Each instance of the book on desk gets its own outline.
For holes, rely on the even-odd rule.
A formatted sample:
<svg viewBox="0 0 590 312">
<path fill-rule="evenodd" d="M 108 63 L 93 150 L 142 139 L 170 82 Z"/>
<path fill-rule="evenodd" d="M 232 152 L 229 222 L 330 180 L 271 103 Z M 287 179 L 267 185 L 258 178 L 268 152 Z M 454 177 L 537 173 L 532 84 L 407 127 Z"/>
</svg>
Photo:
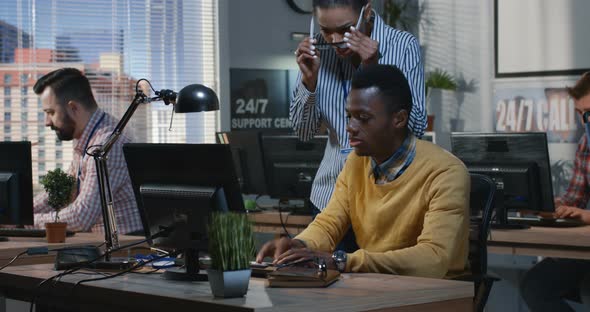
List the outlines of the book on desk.
<svg viewBox="0 0 590 312">
<path fill-rule="evenodd" d="M 267 274 L 267 287 L 288 287 L 301 288 L 326 287 L 332 284 L 338 280 L 340 276 L 340 271 L 329 269 L 325 271 L 318 271 L 317 268 L 299 267 L 290 267 L 273 271 Z"/>
</svg>

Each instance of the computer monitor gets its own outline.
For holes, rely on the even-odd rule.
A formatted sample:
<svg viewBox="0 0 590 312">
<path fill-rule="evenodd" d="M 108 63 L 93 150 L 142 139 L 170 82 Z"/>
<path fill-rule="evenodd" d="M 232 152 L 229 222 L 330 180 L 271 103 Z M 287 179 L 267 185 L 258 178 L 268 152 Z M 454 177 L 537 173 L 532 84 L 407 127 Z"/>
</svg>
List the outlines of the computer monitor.
<svg viewBox="0 0 590 312">
<path fill-rule="evenodd" d="M 206 280 L 206 275 L 199 274 L 198 255 L 200 251 L 206 251 L 208 247 L 207 227 L 209 223 L 211 211 L 226 211 L 245 212 L 244 207 L 232 159 L 230 146 L 220 144 L 125 144 L 123 149 L 143 225 L 146 239 L 165 229 L 170 233 L 149 242 L 160 247 L 182 252 L 185 259 L 185 270 L 167 270 L 164 277 L 171 279 L 192 280 Z"/>
<path fill-rule="evenodd" d="M 323 156 L 328 137 L 324 135 L 319 135 L 308 141 L 302 142 L 296 135 L 280 133 L 262 133 L 261 140 L 264 166 L 266 177 L 268 195 L 274 198 L 283 199 L 309 199 L 312 183 Z"/>
<path fill-rule="evenodd" d="M 17 225 L 29 225 L 33 224 L 33 202 L 32 179 L 32 174 L 31 143 L 27 141 L 21 142 L 0 142 L 0 224 Z"/>
<path fill-rule="evenodd" d="M 501 223 L 506 221 L 506 211 L 511 210 L 539 211 L 550 212 L 554 211 L 554 202 L 547 140 L 546 133 L 537 132 L 531 133 L 458 133 L 451 134 L 452 152 L 465 163 L 470 172 L 485 174 L 491 177 L 497 185 L 498 193 L 503 197 L 496 201 L 501 207 L 501 211 L 496 210 Z"/>
<path fill-rule="evenodd" d="M 223 144 L 229 144 L 231 148 L 238 179 L 242 193 L 247 194 L 253 194 L 262 195 L 267 193 L 262 158 L 260 139 L 260 131 L 256 130 L 243 130 L 245 131 L 221 132 L 217 132 L 217 142 Z"/>
</svg>

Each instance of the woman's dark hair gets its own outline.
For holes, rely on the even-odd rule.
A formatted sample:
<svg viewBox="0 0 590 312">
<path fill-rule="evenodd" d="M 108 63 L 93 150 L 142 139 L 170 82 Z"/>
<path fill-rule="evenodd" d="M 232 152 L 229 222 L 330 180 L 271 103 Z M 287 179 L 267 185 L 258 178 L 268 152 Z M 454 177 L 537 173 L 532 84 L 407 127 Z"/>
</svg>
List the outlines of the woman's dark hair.
<svg viewBox="0 0 590 312">
<path fill-rule="evenodd" d="M 313 9 L 320 8 L 329 8 L 347 6 L 351 6 L 355 12 L 360 12 L 361 8 L 367 4 L 369 0 L 313 0 Z"/>
</svg>

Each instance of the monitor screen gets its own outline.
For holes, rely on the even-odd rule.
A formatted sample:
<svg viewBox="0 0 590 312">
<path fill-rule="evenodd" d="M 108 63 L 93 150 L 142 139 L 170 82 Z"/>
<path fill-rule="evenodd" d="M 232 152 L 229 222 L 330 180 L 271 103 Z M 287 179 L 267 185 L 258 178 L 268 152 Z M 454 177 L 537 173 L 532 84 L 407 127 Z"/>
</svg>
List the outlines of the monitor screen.
<svg viewBox="0 0 590 312">
<path fill-rule="evenodd" d="M 485 174 L 492 178 L 503 195 L 503 208 L 515 210 L 554 211 L 554 201 L 547 140 L 546 133 L 537 132 L 533 133 L 462 133 L 452 133 L 451 137 L 453 154 L 463 161 L 468 168 L 470 172 Z"/>
<path fill-rule="evenodd" d="M 171 231 L 168 235 L 155 239 L 151 243 L 161 247 L 182 252 L 185 257 L 186 272 L 187 276 L 178 278 L 198 280 L 198 252 L 207 250 L 208 241 L 207 234 L 210 213 L 214 211 L 229 211 L 244 212 L 244 206 L 233 163 L 230 146 L 220 144 L 125 144 L 123 149 L 144 229 L 147 239 L 164 229 Z M 178 277 L 167 276 L 174 279 Z"/>
<path fill-rule="evenodd" d="M 33 203 L 32 180 L 31 142 L 0 142 L 0 224 L 21 225 L 29 225 L 33 224 Z"/>
<path fill-rule="evenodd" d="M 319 135 L 308 141 L 304 142 L 299 140 L 297 136 L 288 134 L 274 133 L 262 133 L 261 140 L 263 156 L 264 168 L 266 176 L 268 195 L 274 198 L 285 199 L 304 199 L 309 198 L 311 191 L 311 186 L 323 156 L 328 137 L 324 135 Z"/>
<path fill-rule="evenodd" d="M 252 130 L 243 130 L 245 131 L 222 132 L 217 132 L 217 143 L 229 144 L 232 150 L 232 154 L 242 193 L 247 194 L 254 194 L 261 195 L 267 193 L 266 186 L 260 141 L 260 131 Z"/>
</svg>

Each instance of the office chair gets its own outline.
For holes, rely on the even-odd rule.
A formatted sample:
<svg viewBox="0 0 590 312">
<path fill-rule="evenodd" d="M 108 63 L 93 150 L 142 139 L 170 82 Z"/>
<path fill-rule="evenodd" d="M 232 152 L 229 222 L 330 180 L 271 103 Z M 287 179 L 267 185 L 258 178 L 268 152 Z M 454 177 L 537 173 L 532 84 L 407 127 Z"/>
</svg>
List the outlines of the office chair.
<svg viewBox="0 0 590 312">
<path fill-rule="evenodd" d="M 483 311 L 492 287 L 493 282 L 500 279 L 487 273 L 487 243 L 494 206 L 494 199 L 496 188 L 495 183 L 487 176 L 479 174 L 470 174 L 471 180 L 470 203 L 471 211 L 481 211 L 481 218 L 471 218 L 469 240 L 469 254 L 468 258 L 472 274 L 456 278 L 474 282 L 474 311 Z"/>
</svg>

